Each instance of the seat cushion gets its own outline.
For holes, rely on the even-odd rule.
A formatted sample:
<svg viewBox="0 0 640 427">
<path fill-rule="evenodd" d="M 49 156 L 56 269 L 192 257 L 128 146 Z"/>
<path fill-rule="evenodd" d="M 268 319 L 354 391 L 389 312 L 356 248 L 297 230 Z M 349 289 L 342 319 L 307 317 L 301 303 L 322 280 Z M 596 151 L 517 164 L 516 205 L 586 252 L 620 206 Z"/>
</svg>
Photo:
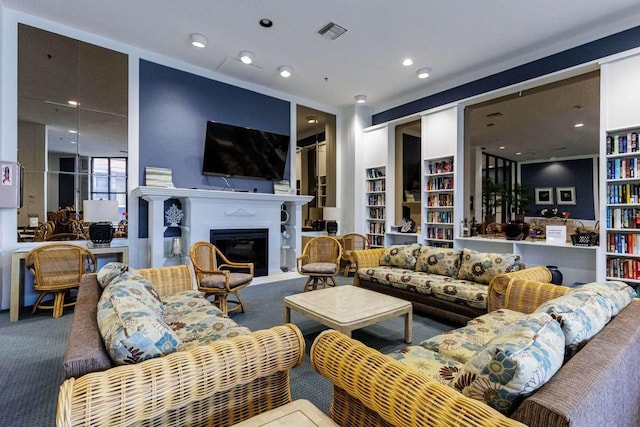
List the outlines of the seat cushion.
<svg viewBox="0 0 640 427">
<path fill-rule="evenodd" d="M 464 248 L 463 250 L 460 267 L 457 278 L 483 284 L 488 285 L 495 275 L 517 271 L 521 260 L 520 256 L 516 254 L 508 254 L 480 252 Z"/>
<path fill-rule="evenodd" d="M 456 278 L 458 274 L 461 260 L 462 250 L 447 248 L 441 248 L 429 246 L 421 246 L 417 260 L 415 270 L 435 274 Z"/>
<path fill-rule="evenodd" d="M 487 302 L 488 288 L 486 285 L 477 283 L 473 281 L 456 279 L 445 276 L 440 276 L 434 275 L 434 279 L 431 283 L 431 295 L 437 298 L 474 308 L 483 309 L 487 309 Z"/>
<path fill-rule="evenodd" d="M 318 262 L 313 263 L 309 263 L 301 266 L 301 272 L 309 274 L 337 274 L 337 267 L 336 263 Z"/>
<path fill-rule="evenodd" d="M 417 259 L 421 246 L 420 244 L 411 244 L 407 245 L 392 245 L 386 248 L 380 259 L 379 265 L 384 266 L 388 266 L 411 270 L 415 269 Z"/>
<path fill-rule="evenodd" d="M 225 289 L 225 276 L 223 275 L 212 274 L 201 277 L 199 286 L 202 288 L 210 288 Z M 229 273 L 229 287 L 232 289 L 246 284 L 252 281 L 253 277 L 251 274 L 245 273 Z"/>
<path fill-rule="evenodd" d="M 509 415 L 524 397 L 532 393 L 548 381 L 562 367 L 564 352 L 564 336 L 557 322 L 546 313 L 536 312 L 525 316 L 521 319 L 514 322 L 502 333 L 493 339 L 461 368 L 453 382 L 454 387 L 468 397 L 483 401 L 500 412 Z"/>
<path fill-rule="evenodd" d="M 378 266 L 380 267 L 364 268 L 360 269 L 356 272 L 362 280 L 366 280 L 372 282 L 395 287 L 400 289 L 404 289 L 427 295 L 431 295 L 431 282 L 435 277 L 427 273 L 387 266 Z M 440 275 L 437 279 L 440 280 Z"/>
<path fill-rule="evenodd" d="M 390 357 L 435 380 L 445 385 L 453 386 L 453 381 L 460 370 L 464 365 L 458 361 L 418 345 L 407 347 L 403 349 L 389 354 Z"/>
</svg>

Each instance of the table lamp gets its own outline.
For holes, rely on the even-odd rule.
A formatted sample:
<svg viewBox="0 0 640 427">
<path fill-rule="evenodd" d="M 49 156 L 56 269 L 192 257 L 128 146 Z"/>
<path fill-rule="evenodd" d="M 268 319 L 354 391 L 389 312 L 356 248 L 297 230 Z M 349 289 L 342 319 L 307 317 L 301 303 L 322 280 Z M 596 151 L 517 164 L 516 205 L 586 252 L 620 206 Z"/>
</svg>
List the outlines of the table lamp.
<svg viewBox="0 0 640 427">
<path fill-rule="evenodd" d="M 109 247 L 113 237 L 113 223 L 118 221 L 119 217 L 119 206 L 117 200 L 83 200 L 83 221 L 92 223 L 89 227 L 89 238 L 91 241 L 91 247 Z"/>
<path fill-rule="evenodd" d="M 340 209 L 333 207 L 324 207 L 323 210 L 323 218 L 326 223 L 326 229 L 327 233 L 331 236 L 336 236 L 338 229 L 338 225 L 337 221 L 340 217 Z"/>
</svg>

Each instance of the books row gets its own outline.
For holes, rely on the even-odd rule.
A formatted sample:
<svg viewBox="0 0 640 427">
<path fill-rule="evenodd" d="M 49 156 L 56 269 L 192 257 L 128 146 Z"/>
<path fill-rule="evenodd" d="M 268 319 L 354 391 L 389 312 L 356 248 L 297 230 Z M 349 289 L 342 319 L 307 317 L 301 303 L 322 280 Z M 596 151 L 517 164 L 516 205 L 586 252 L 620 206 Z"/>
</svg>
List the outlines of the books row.
<svg viewBox="0 0 640 427">
<path fill-rule="evenodd" d="M 384 236 L 380 236 L 368 235 L 368 242 L 370 247 L 384 247 L 385 245 L 385 238 Z"/>
<path fill-rule="evenodd" d="M 379 178 L 383 178 L 385 177 L 385 173 L 381 170 L 377 169 L 366 169 L 366 177 L 369 179 Z"/>
<path fill-rule="evenodd" d="M 428 207 L 453 207 L 453 194 L 440 194 L 438 195 L 429 195 L 427 203 Z"/>
<path fill-rule="evenodd" d="M 640 147 L 638 141 L 638 132 L 631 132 L 625 135 L 611 135 L 607 136 L 606 141 L 606 154 L 621 154 L 640 151 Z"/>
<path fill-rule="evenodd" d="M 369 219 L 384 219 L 385 217 L 384 212 L 384 208 L 369 208 Z"/>
<path fill-rule="evenodd" d="M 373 206 L 382 206 L 386 203 L 385 202 L 384 194 L 370 194 L 368 197 L 368 205 Z"/>
<path fill-rule="evenodd" d="M 367 192 L 381 192 L 385 191 L 386 181 L 384 180 L 377 180 L 375 181 L 367 181 Z"/>
<path fill-rule="evenodd" d="M 640 202 L 640 184 L 609 184 L 607 187 L 607 204 L 632 204 Z"/>
<path fill-rule="evenodd" d="M 640 280 L 640 259 L 622 258 L 609 258 L 606 265 L 607 273 L 606 272 L 607 277 L 613 277 L 623 279 L 629 279 Z"/>
<path fill-rule="evenodd" d="M 437 178 L 432 178 L 428 180 L 427 185 L 427 191 L 440 190 L 453 190 L 453 177 L 439 177 Z"/>
<path fill-rule="evenodd" d="M 451 224 L 453 221 L 453 211 L 430 211 L 427 214 L 426 222 L 431 223 L 442 223 Z"/>
<path fill-rule="evenodd" d="M 607 237 L 606 242 L 607 246 L 606 250 L 610 253 L 625 254 L 640 254 L 640 235 L 635 233 L 607 233 Z"/>
<path fill-rule="evenodd" d="M 608 208 L 606 212 L 606 228 L 621 228 L 640 229 L 640 208 Z"/>
<path fill-rule="evenodd" d="M 449 240 L 453 240 L 453 228 L 435 227 L 426 227 L 426 234 L 428 239 Z"/>
<path fill-rule="evenodd" d="M 368 232 L 368 233 L 373 234 L 384 234 L 385 232 L 385 228 L 384 223 L 369 223 Z"/>
<path fill-rule="evenodd" d="M 427 168 L 427 174 L 433 174 L 446 173 L 453 172 L 453 159 L 428 163 Z"/>
<path fill-rule="evenodd" d="M 609 159 L 607 162 L 607 179 L 619 179 L 640 178 L 640 159 L 633 157 L 635 158 L 625 158 Z"/>
</svg>

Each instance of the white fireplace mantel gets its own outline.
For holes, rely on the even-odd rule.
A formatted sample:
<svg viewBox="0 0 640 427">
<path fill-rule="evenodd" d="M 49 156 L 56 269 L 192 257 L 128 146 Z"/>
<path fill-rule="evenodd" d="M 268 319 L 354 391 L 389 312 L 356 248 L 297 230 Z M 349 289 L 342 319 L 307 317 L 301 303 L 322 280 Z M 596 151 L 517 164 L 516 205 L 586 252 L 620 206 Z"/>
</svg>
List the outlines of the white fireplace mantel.
<svg viewBox="0 0 640 427">
<path fill-rule="evenodd" d="M 149 202 L 148 235 L 148 265 L 154 267 L 166 265 L 167 256 L 165 249 L 164 232 L 166 228 L 164 224 L 164 202 L 169 199 L 177 199 L 181 202 L 184 215 L 181 225 L 182 231 L 182 245 L 187 251 L 193 242 L 201 240 L 209 241 L 209 234 L 212 229 L 263 228 L 269 229 L 269 275 L 279 273 L 281 266 L 293 267 L 289 259 L 280 259 L 283 255 L 282 247 L 299 254 L 301 245 L 301 207 L 313 199 L 313 196 L 301 196 L 286 194 L 271 194 L 195 189 L 151 187 L 142 186 L 136 188 L 131 192 L 131 196 L 141 198 Z M 281 212 L 284 204 L 289 214 L 289 220 L 286 225 L 290 236 L 285 243 L 281 235 Z"/>
</svg>

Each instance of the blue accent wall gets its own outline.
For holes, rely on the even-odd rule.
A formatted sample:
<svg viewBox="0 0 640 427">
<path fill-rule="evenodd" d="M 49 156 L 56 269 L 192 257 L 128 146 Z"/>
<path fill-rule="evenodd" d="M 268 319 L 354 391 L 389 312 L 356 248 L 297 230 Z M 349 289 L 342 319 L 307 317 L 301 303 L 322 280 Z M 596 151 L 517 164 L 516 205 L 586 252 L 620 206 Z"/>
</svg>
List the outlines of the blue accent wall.
<svg viewBox="0 0 640 427">
<path fill-rule="evenodd" d="M 207 121 L 211 120 L 290 136 L 290 102 L 147 61 L 141 59 L 139 91 L 140 100 L 139 147 L 140 183 L 144 184 L 144 170 L 146 166 L 168 168 L 172 169 L 173 183 L 177 188 L 225 189 L 227 185 L 221 177 L 201 175 Z M 228 178 L 229 182 L 235 189 L 262 192 L 272 192 L 271 181 L 239 178 Z M 290 160 L 288 159 L 284 176 L 288 176 Z"/>
<path fill-rule="evenodd" d="M 557 207 L 559 211 L 569 211 L 572 219 L 595 220 L 594 197 L 593 159 L 577 159 L 577 160 L 553 161 L 541 163 L 523 164 L 521 168 L 522 184 L 530 187 L 529 196 L 531 203 L 527 211 L 527 216 L 539 216 L 540 209 Z M 556 187 L 575 187 L 576 205 L 558 205 L 557 200 Z M 535 205 L 535 188 L 552 188 L 553 205 Z"/>
<path fill-rule="evenodd" d="M 462 85 L 373 115 L 372 120 L 373 125 L 383 123 L 433 108 L 442 105 L 485 93 L 549 74 L 610 55 L 632 49 L 640 46 L 640 26 L 638 26 L 550 56 L 480 79 Z"/>
</svg>

